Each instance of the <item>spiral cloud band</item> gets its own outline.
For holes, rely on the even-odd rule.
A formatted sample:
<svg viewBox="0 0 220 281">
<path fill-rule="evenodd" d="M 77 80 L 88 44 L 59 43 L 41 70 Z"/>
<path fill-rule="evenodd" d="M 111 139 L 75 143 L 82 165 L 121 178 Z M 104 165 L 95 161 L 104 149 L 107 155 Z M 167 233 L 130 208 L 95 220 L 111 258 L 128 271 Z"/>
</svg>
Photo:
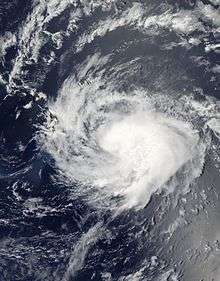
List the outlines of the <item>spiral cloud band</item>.
<svg viewBox="0 0 220 281">
<path fill-rule="evenodd" d="M 203 163 L 203 154 L 204 150 L 197 132 L 186 118 L 182 116 L 178 112 L 166 113 L 168 101 L 162 100 L 160 95 L 152 95 L 139 91 L 134 91 L 129 94 L 115 91 L 110 84 L 104 86 L 99 78 L 94 78 L 92 83 L 79 84 L 74 78 L 68 78 L 64 84 L 57 100 L 50 105 L 51 111 L 55 118 L 48 117 L 48 128 L 46 132 L 46 139 L 42 137 L 44 146 L 53 156 L 61 170 L 80 185 L 73 191 L 81 195 L 86 193 L 87 200 L 112 207 L 116 205 L 123 209 L 135 208 L 140 209 L 147 205 L 152 195 L 164 189 L 171 192 L 174 186 L 178 185 L 178 181 L 173 185 L 169 184 L 170 180 L 187 164 L 187 172 L 181 177 L 185 177 L 186 185 L 191 183 L 194 178 L 201 174 Z M 105 58 L 92 57 L 79 71 L 79 76 L 96 65 L 96 72 L 106 60 Z M 197 164 L 193 164 L 197 158 Z"/>
</svg>

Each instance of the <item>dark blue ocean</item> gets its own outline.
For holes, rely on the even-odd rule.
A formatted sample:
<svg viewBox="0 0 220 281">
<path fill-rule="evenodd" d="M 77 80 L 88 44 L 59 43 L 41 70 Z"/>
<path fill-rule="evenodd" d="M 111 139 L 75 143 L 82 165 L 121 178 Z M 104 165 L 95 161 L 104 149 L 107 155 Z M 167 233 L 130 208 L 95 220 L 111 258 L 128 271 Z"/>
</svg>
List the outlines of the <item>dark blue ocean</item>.
<svg viewBox="0 0 220 281">
<path fill-rule="evenodd" d="M 0 281 L 216 281 L 220 281 L 220 100 L 219 82 L 220 64 L 220 0 L 10 0 L 0 0 Z"/>
</svg>

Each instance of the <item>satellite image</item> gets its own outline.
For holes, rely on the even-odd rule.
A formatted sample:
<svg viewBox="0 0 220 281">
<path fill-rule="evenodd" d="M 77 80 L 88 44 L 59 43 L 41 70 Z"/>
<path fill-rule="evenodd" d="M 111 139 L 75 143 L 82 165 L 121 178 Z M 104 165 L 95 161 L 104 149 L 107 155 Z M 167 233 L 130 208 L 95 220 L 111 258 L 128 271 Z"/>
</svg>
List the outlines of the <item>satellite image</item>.
<svg viewBox="0 0 220 281">
<path fill-rule="evenodd" d="M 220 281 L 220 49 L 220 0 L 7 0 L 0 0 L 0 281 Z"/>
</svg>

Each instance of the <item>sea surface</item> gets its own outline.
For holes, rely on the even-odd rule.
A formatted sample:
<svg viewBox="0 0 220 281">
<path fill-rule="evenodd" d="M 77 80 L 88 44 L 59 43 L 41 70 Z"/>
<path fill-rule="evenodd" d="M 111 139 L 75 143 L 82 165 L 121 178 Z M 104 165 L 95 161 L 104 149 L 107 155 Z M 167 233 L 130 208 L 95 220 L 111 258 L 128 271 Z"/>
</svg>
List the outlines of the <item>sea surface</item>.
<svg viewBox="0 0 220 281">
<path fill-rule="evenodd" d="M 218 0 L 28 0 L 0 0 L 0 281 L 215 281 L 220 281 L 220 89 L 220 4 Z"/>
</svg>

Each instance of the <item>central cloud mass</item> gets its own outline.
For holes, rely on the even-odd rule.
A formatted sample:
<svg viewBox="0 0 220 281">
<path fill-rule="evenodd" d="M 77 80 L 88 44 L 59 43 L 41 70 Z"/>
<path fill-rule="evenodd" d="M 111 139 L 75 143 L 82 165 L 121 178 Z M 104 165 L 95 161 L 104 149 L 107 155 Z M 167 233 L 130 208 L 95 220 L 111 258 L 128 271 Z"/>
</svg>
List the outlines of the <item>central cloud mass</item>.
<svg viewBox="0 0 220 281">
<path fill-rule="evenodd" d="M 97 133 L 97 142 L 101 149 L 114 159 L 112 165 L 108 166 L 108 170 L 104 175 L 103 179 L 99 179 L 95 184 L 104 185 L 111 185 L 115 191 L 115 194 L 124 195 L 126 199 L 126 207 L 131 207 L 135 206 L 142 207 L 148 203 L 151 195 L 165 184 L 185 163 L 191 159 L 194 153 L 195 147 L 198 142 L 198 136 L 195 134 L 187 123 L 166 117 L 165 115 L 152 113 L 138 113 L 140 114 L 131 115 L 112 123 L 108 126 L 100 127 Z"/>
<path fill-rule="evenodd" d="M 56 101 L 49 106 L 54 117 L 48 116 L 48 127 L 42 137 L 44 148 L 52 155 L 61 171 L 74 182 L 74 186 L 71 190 L 74 198 L 81 197 L 97 208 L 108 208 L 113 211 L 118 209 L 134 208 L 143 208 L 149 201 L 152 194 L 164 188 L 171 193 L 176 187 L 180 187 L 184 192 L 196 177 L 200 176 L 204 161 L 205 144 L 200 140 L 197 132 L 192 129 L 190 119 L 185 110 L 185 105 L 177 100 L 171 110 L 167 110 L 174 101 L 166 96 L 158 94 L 152 95 L 144 91 L 135 91 L 128 93 L 114 91 L 111 84 L 106 88 L 102 88 L 102 82 L 97 78 L 93 84 L 78 85 L 72 77 L 65 82 Z M 190 120 L 188 123 L 180 120 Z"/>
</svg>

